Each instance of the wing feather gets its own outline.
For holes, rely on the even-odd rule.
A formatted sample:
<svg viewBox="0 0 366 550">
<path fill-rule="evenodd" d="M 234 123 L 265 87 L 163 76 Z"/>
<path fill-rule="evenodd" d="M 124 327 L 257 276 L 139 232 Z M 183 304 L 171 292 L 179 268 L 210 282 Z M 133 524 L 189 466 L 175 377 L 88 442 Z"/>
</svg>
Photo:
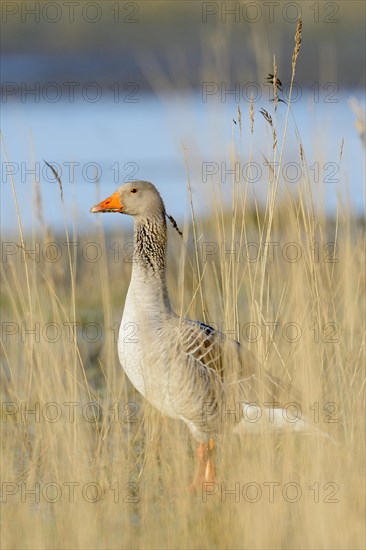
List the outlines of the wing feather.
<svg viewBox="0 0 366 550">
<path fill-rule="evenodd" d="M 244 346 L 210 326 L 204 323 L 187 319 L 181 319 L 179 331 L 179 348 L 196 367 L 213 371 L 219 379 L 225 386 L 234 388 L 239 398 L 255 402 L 267 400 L 281 404 L 294 400 L 297 396 L 295 390 L 281 381 L 261 367 L 254 355 Z"/>
</svg>

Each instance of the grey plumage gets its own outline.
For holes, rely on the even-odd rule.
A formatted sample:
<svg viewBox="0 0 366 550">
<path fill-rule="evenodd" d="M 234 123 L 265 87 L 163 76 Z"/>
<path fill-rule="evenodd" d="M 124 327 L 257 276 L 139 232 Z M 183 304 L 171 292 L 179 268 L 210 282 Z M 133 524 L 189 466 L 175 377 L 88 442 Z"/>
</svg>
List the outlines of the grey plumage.
<svg viewBox="0 0 366 550">
<path fill-rule="evenodd" d="M 166 284 L 166 262 L 167 232 L 164 203 L 155 187 L 150 182 L 132 182 L 124 185 L 110 198 L 96 206 L 92 211 L 116 211 L 133 215 L 135 220 L 134 241 L 134 259 L 130 285 L 126 299 L 118 346 L 120 361 L 132 383 L 149 401 L 163 413 L 182 420 L 188 425 L 194 437 L 200 441 L 206 441 L 227 427 L 234 428 L 223 423 L 222 406 L 229 411 L 238 404 L 258 404 L 273 403 L 276 408 L 294 398 L 289 390 L 260 366 L 251 352 L 234 340 L 227 338 L 209 325 L 177 316 L 171 307 Z M 137 341 L 126 341 L 123 332 L 125 325 L 135 323 L 139 331 Z M 227 415 L 228 425 L 231 417 Z"/>
</svg>

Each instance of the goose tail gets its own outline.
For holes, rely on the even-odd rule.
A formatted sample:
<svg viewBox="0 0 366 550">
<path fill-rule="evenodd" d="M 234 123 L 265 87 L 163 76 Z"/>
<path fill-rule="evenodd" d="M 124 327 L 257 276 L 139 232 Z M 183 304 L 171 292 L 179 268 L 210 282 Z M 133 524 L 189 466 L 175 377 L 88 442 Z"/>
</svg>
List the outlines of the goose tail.
<svg viewBox="0 0 366 550">
<path fill-rule="evenodd" d="M 339 444 L 328 433 L 312 423 L 311 420 L 302 416 L 296 408 L 290 411 L 288 408 L 262 407 L 256 404 L 246 403 L 242 405 L 242 418 L 233 431 L 236 435 L 243 436 L 249 434 L 255 434 L 268 432 L 285 433 L 300 433 L 303 435 L 309 435 L 320 436 L 330 441 L 335 445 Z"/>
</svg>

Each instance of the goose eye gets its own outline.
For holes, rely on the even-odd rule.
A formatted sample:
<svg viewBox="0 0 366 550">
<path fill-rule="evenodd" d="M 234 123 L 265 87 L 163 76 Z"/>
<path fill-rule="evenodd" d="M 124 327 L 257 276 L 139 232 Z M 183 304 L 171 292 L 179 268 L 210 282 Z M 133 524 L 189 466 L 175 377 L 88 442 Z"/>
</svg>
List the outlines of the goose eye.
<svg viewBox="0 0 366 550">
<path fill-rule="evenodd" d="M 133 188 L 131 189 L 131 193 L 136 193 L 137 191 L 137 189 Z"/>
</svg>

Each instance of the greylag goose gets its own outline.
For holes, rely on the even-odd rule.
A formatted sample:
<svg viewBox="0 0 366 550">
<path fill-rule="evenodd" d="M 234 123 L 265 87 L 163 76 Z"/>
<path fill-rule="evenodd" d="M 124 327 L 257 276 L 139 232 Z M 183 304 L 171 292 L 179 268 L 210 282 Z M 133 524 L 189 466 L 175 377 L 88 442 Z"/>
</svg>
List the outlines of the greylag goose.
<svg viewBox="0 0 366 550">
<path fill-rule="evenodd" d="M 199 443 L 197 451 L 198 462 L 192 488 L 197 490 L 203 481 L 215 481 L 213 454 L 215 437 L 222 431 L 227 419 L 234 432 L 241 427 L 253 427 L 262 411 L 260 403 L 273 404 L 272 414 L 267 417 L 271 428 L 283 425 L 280 404 L 293 400 L 285 387 L 274 377 L 262 369 L 251 352 L 234 340 L 229 339 L 210 326 L 201 322 L 179 317 L 173 310 L 169 299 L 166 282 L 166 262 L 167 234 L 165 206 L 159 193 L 152 183 L 145 181 L 134 181 L 123 185 L 109 197 L 91 208 L 91 213 L 110 212 L 127 214 L 134 217 L 134 248 L 132 273 L 119 333 L 118 352 L 121 364 L 132 384 L 146 399 L 162 413 L 185 422 L 194 437 Z M 125 327 L 136 326 L 136 339 L 125 339 Z M 236 403 L 241 405 L 242 418 L 238 419 L 232 411 L 237 411 Z M 287 424 L 298 429 L 304 425 L 301 421 Z"/>
</svg>

